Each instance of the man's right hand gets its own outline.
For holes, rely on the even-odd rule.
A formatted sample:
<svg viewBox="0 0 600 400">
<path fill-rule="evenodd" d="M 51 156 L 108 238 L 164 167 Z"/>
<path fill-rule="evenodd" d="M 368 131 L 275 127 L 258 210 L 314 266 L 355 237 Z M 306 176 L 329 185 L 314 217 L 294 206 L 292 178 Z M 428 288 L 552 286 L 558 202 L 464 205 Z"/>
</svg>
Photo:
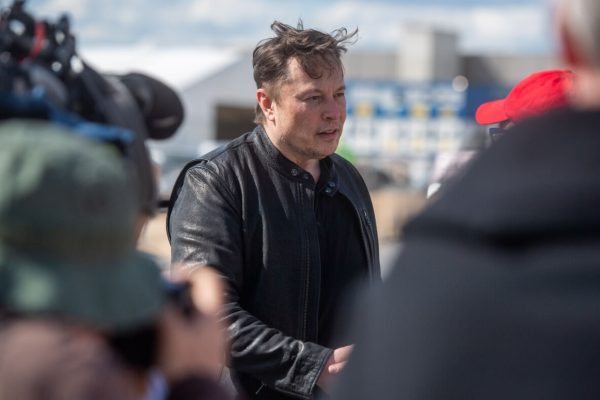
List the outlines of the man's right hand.
<svg viewBox="0 0 600 400">
<path fill-rule="evenodd" d="M 329 393 L 335 376 L 339 374 L 343 369 L 348 361 L 353 350 L 353 344 L 335 349 L 331 356 L 329 358 L 321 374 L 317 383 L 318 386 L 327 393 Z"/>
</svg>

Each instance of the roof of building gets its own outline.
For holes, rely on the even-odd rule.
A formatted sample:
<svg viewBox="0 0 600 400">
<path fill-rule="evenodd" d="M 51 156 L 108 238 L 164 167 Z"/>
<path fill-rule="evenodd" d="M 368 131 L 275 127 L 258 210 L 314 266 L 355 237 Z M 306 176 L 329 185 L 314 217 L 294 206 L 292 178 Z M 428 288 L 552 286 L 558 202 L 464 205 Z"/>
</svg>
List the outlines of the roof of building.
<svg viewBox="0 0 600 400">
<path fill-rule="evenodd" d="M 234 48 L 200 47 L 161 47 L 150 45 L 134 45 L 132 46 L 88 47 L 80 50 L 80 54 L 85 61 L 102 73 L 114 73 L 141 72 L 163 80 L 178 90 L 183 90 L 189 86 L 205 79 L 213 74 L 238 61 L 243 57 L 243 53 Z"/>
</svg>

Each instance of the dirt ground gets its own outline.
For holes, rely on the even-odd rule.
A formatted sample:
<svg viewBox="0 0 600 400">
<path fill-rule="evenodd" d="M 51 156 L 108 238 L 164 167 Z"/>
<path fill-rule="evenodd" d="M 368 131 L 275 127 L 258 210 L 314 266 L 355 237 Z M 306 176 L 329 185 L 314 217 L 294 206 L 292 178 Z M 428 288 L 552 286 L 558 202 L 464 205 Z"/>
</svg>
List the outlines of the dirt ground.
<svg viewBox="0 0 600 400">
<path fill-rule="evenodd" d="M 140 237 L 138 244 L 138 248 L 141 250 L 149 253 L 155 255 L 164 266 L 168 265 L 170 260 L 170 247 L 166 233 L 166 213 L 164 212 L 159 213 L 147 223 Z"/>
</svg>

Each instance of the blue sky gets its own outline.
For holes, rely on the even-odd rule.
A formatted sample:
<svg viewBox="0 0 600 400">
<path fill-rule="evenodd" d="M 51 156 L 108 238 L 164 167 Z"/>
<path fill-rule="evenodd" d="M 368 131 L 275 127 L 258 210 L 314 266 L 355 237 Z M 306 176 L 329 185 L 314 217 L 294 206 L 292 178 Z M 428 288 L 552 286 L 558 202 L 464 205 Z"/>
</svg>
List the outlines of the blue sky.
<svg viewBox="0 0 600 400">
<path fill-rule="evenodd" d="M 547 53 L 553 48 L 554 39 L 550 25 L 551 17 L 549 0 L 318 0 L 291 1 L 287 0 L 32 0 L 28 0 L 28 8 L 36 14 L 54 19 L 64 10 L 70 13 L 80 45 L 145 43 L 164 45 L 219 44 L 252 47 L 259 40 L 270 35 L 269 25 L 274 19 L 293 24 L 301 17 L 306 26 L 330 31 L 341 26 L 359 29 L 359 40 L 355 47 L 375 49 L 391 49 L 402 44 L 402 26 L 413 24 L 436 26 L 460 33 L 460 47 L 468 53 Z M 0 0 L 0 4 L 7 5 L 9 0 Z"/>
</svg>

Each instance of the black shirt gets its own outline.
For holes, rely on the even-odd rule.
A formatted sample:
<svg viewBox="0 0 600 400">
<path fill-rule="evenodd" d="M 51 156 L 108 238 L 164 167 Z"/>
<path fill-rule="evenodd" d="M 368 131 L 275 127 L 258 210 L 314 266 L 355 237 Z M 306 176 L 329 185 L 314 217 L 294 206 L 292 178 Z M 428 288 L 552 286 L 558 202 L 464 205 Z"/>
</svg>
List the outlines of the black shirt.
<svg viewBox="0 0 600 400">
<path fill-rule="evenodd" d="M 349 201 L 345 196 L 330 187 L 329 170 L 327 162 L 321 162 L 321 175 L 315 191 L 315 212 L 318 225 L 321 267 L 321 288 L 319 302 L 319 322 L 318 343 L 334 348 L 350 344 L 342 342 L 343 333 L 338 328 L 345 326 L 345 322 L 351 315 L 349 298 L 351 289 L 355 287 L 358 281 L 368 279 L 367 263 L 363 246 L 359 217 Z"/>
</svg>

